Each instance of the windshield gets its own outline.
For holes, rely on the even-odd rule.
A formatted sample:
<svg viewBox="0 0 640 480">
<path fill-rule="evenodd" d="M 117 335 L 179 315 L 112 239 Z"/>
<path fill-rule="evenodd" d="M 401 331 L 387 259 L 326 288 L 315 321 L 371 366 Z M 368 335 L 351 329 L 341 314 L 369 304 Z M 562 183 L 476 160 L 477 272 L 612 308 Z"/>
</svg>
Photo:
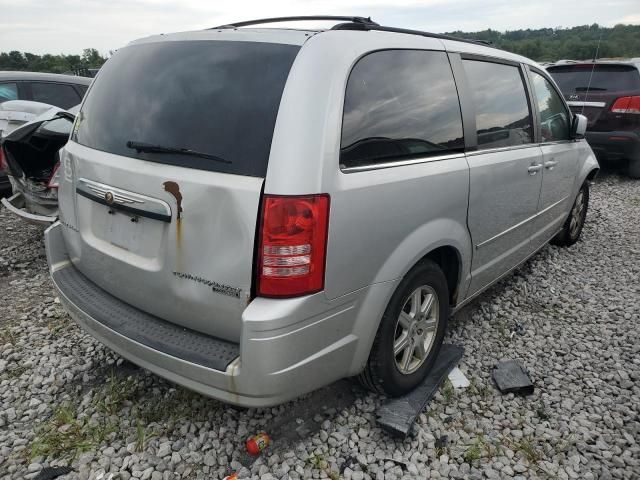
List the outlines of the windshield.
<svg viewBox="0 0 640 480">
<path fill-rule="evenodd" d="M 254 42 L 224 41 L 173 41 L 135 45 L 121 49 L 104 65 L 89 91 L 80 113 L 73 139 L 84 146 L 111 153 L 161 163 L 221 172 L 261 177 L 265 176 L 275 122 L 285 82 L 299 46 Z M 127 143 L 154 145 L 165 149 L 131 149 Z M 186 154 L 187 150 L 205 153 L 201 156 Z M 225 159 L 227 163 L 212 160 L 213 157 Z"/>
<path fill-rule="evenodd" d="M 624 91 L 640 89 L 640 74 L 636 68 L 626 65 L 604 65 L 580 64 L 578 65 L 570 65 L 550 67 L 547 69 L 561 89 L 563 93 L 585 92 L 588 87 L 590 91 L 596 92 L 608 91 Z M 590 82 L 592 68 L 593 70 L 593 75 Z"/>
</svg>

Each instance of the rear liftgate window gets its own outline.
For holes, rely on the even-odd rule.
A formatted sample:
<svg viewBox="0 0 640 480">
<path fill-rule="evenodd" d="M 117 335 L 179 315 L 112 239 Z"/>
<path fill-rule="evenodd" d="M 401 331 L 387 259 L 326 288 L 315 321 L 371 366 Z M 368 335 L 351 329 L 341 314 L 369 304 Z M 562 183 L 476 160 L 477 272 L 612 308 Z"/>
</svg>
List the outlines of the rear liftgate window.
<svg viewBox="0 0 640 480">
<path fill-rule="evenodd" d="M 464 150 L 464 142 L 460 109 L 455 84 L 447 56 L 444 52 L 408 50 L 386 50 L 372 53 L 362 58 L 354 67 L 347 84 L 344 109 L 340 159 L 341 167 L 345 169 L 383 164 L 390 162 L 448 154 Z"/>
<path fill-rule="evenodd" d="M 300 46 L 253 42 L 223 41 L 175 41 L 134 45 L 121 49 L 104 65 L 91 88 L 83 105 L 74 139 L 79 143 L 98 150 L 144 160 L 192 168 L 258 177 L 265 177 L 275 122 L 282 94 L 291 67 Z M 133 149 L 130 142 L 163 147 L 163 152 L 151 148 Z M 175 152 L 180 149 L 189 150 L 193 154 Z"/>
<path fill-rule="evenodd" d="M 549 68 L 548 71 L 559 86 L 563 93 L 586 92 L 587 90 L 591 92 L 624 91 L 640 89 L 640 74 L 637 69 L 632 66 L 620 65 L 604 65 L 582 64 L 581 65 L 561 66 Z"/>
</svg>

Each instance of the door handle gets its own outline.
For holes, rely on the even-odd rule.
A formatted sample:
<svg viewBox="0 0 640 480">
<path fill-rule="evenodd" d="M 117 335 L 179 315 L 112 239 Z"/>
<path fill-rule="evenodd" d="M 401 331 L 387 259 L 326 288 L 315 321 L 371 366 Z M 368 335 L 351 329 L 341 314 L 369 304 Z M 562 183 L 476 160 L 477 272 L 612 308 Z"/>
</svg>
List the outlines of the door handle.
<svg viewBox="0 0 640 480">
<path fill-rule="evenodd" d="M 542 167 L 542 164 L 533 164 L 528 167 L 528 171 L 530 176 L 536 175 L 538 171 L 540 171 Z"/>
<path fill-rule="evenodd" d="M 558 162 L 554 160 L 549 160 L 544 163 L 544 167 L 548 170 L 553 170 L 553 169 Z"/>
</svg>

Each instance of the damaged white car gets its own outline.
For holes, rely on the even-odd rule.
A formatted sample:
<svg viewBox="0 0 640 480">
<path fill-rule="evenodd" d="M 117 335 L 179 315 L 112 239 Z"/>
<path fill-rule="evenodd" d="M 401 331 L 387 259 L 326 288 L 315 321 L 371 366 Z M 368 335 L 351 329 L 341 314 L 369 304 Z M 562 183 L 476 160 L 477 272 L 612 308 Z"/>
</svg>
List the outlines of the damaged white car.
<svg viewBox="0 0 640 480">
<path fill-rule="evenodd" d="M 35 224 L 47 225 L 56 221 L 58 216 L 58 186 L 59 158 L 58 151 L 67 143 L 79 105 L 67 111 L 53 106 L 36 102 L 22 101 L 9 101 L 0 105 L 0 174 L 6 174 L 14 193 L 8 198 L 1 198 L 3 206 L 26 221 Z"/>
</svg>

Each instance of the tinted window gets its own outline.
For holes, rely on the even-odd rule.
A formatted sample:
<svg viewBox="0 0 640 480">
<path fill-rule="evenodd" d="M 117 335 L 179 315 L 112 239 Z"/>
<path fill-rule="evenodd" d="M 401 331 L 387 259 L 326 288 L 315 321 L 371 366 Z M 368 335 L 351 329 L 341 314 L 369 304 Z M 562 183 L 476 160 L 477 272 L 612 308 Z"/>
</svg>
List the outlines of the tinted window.
<svg viewBox="0 0 640 480">
<path fill-rule="evenodd" d="M 194 168 L 261 177 L 265 175 L 278 108 L 288 74 L 299 47 L 291 45 L 233 41 L 177 41 L 135 45 L 121 49 L 104 65 L 87 95 L 80 114 L 79 126 L 73 139 L 91 148 L 140 159 Z M 212 159 L 181 154 L 139 152 L 127 147 L 128 141 L 196 151 L 233 162 L 229 165 Z"/>
<path fill-rule="evenodd" d="M 550 67 L 546 70 L 551 74 L 563 93 L 585 92 L 589 87 L 589 90 L 594 92 L 601 91 L 617 91 L 640 90 L 640 75 L 639 70 L 631 66 L 623 65 L 604 65 L 583 64 L 579 65 L 571 65 Z"/>
<path fill-rule="evenodd" d="M 76 85 L 76 89 L 79 91 L 81 96 L 84 97 L 88 89 L 88 86 L 86 85 Z"/>
<path fill-rule="evenodd" d="M 570 126 L 569 115 L 561 98 L 548 80 L 536 72 L 532 72 L 532 82 L 540 114 L 540 128 L 542 141 L 556 141 L 569 139 Z"/>
<path fill-rule="evenodd" d="M 31 84 L 32 94 L 32 100 L 53 105 L 65 109 L 67 109 L 80 103 L 81 99 L 72 86 L 67 84 L 63 84 L 40 82 L 35 82 Z"/>
<path fill-rule="evenodd" d="M 532 122 L 524 85 L 519 68 L 514 66 L 474 60 L 463 60 L 464 67 L 475 102 L 476 116 L 476 125 L 478 136 L 478 148 L 498 148 L 524 144 L 532 142 Z"/>
<path fill-rule="evenodd" d="M 346 89 L 340 159 L 343 166 L 350 167 L 388 162 L 393 159 L 439 155 L 463 149 L 464 145 L 460 109 L 452 73 L 446 54 L 441 52 L 402 50 L 398 51 L 389 50 L 369 54 L 358 62 L 351 73 Z"/>
<path fill-rule="evenodd" d="M 11 100 L 18 100 L 18 88 L 16 83 L 0 83 L 0 103 Z"/>
</svg>

